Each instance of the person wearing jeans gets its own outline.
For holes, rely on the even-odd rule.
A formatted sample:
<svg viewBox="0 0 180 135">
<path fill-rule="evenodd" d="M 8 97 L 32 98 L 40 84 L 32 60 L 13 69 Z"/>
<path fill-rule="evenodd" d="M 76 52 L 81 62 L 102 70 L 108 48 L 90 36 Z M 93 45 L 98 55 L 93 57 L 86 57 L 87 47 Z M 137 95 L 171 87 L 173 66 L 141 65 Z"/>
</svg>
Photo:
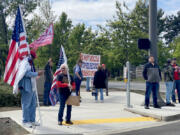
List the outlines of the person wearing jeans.
<svg viewBox="0 0 180 135">
<path fill-rule="evenodd" d="M 49 96 L 50 91 L 53 79 L 52 68 L 53 63 L 51 57 L 48 61 L 48 62 L 45 67 L 44 70 L 45 70 L 44 75 L 45 79 L 44 86 L 44 98 L 43 102 L 45 106 L 51 105 L 50 101 Z"/>
<path fill-rule="evenodd" d="M 70 86 L 69 83 L 67 72 L 67 68 L 68 68 L 66 64 L 62 64 L 60 68 L 61 68 L 62 73 L 58 75 L 56 84 L 57 86 L 58 89 L 59 87 L 59 91 L 60 97 L 59 95 L 60 106 L 58 116 L 58 125 L 62 125 L 63 121 L 63 117 L 65 105 L 66 102 L 71 93 L 70 89 L 74 91 L 75 89 L 75 83 L 72 76 L 69 76 L 70 80 Z M 73 124 L 71 120 L 71 117 L 72 105 L 67 105 L 67 111 L 66 120 L 66 124 Z"/>
<path fill-rule="evenodd" d="M 178 66 L 176 62 L 176 58 L 173 58 L 172 61 L 172 66 L 174 70 L 174 80 L 172 94 L 172 100 L 175 104 L 176 102 L 176 96 L 175 91 L 177 88 L 179 84 L 180 86 L 180 84 L 177 83 L 180 81 L 175 81 L 179 79 L 179 78 L 176 71 L 176 74 L 175 71 L 175 67 Z"/>
<path fill-rule="evenodd" d="M 165 66 L 164 71 L 164 79 L 166 87 L 166 105 L 169 106 L 175 106 L 175 105 L 171 103 L 170 99 L 172 95 L 173 87 L 173 83 L 174 77 L 173 76 L 174 72 L 170 58 L 169 60 L 168 58 L 167 63 Z"/>
<path fill-rule="evenodd" d="M 66 93 L 68 94 L 60 94 L 59 98 L 60 104 L 60 106 L 58 116 L 58 122 L 60 122 L 59 125 L 62 125 L 64 111 L 65 105 L 65 103 L 68 98 L 70 94 L 71 93 Z M 70 122 L 71 118 L 72 105 L 67 105 L 67 109 L 66 122 Z"/>
<path fill-rule="evenodd" d="M 83 75 L 81 69 L 82 65 L 82 61 L 80 58 L 77 62 L 76 66 L 74 68 L 74 78 L 76 86 L 76 95 L 79 96 L 80 96 L 80 90 L 81 82 L 83 78 Z"/>
<path fill-rule="evenodd" d="M 99 100 L 98 99 L 98 89 L 100 89 L 100 99 L 102 103 L 104 101 L 103 92 L 103 88 L 107 88 L 105 86 L 105 77 L 106 79 L 104 72 L 102 70 L 102 66 L 100 65 L 98 65 L 98 70 L 95 72 L 93 84 L 96 90 L 95 101 Z"/>
<path fill-rule="evenodd" d="M 145 100 L 145 109 L 149 109 L 149 103 L 151 91 L 152 91 L 153 95 L 153 102 L 154 108 L 160 108 L 160 107 L 157 102 L 157 96 L 159 88 L 159 82 L 161 79 L 161 72 L 159 66 L 156 64 L 153 56 L 150 56 L 149 59 L 149 63 L 148 63 L 144 66 L 143 75 L 143 76 L 146 81 L 146 85 Z"/>
<path fill-rule="evenodd" d="M 104 73 L 106 78 L 105 79 L 106 92 L 106 96 L 110 95 L 107 93 L 109 93 L 108 90 L 108 81 L 109 73 L 108 69 L 107 69 L 105 64 L 102 64 L 102 70 Z"/>
<path fill-rule="evenodd" d="M 175 91 L 176 88 L 177 90 L 178 98 L 179 104 L 180 102 L 180 68 L 177 66 L 175 66 L 174 73 L 174 86 L 173 90 Z M 172 99 L 175 104 L 176 102 L 176 100 L 175 95 L 176 94 L 172 95 Z"/>
<path fill-rule="evenodd" d="M 159 86 L 159 84 L 157 83 L 146 82 L 146 86 L 145 99 L 145 106 L 149 106 L 149 100 L 151 93 L 152 90 L 153 98 L 153 103 L 156 107 L 157 103 L 157 93 Z"/>
<path fill-rule="evenodd" d="M 91 80 L 90 82 L 91 78 L 90 77 L 86 77 L 86 91 L 89 92 L 90 90 L 90 86 Z"/>
<path fill-rule="evenodd" d="M 100 91 L 100 100 L 103 101 L 104 100 L 103 93 L 103 89 L 101 88 L 99 89 Z M 98 90 L 96 87 L 96 93 L 97 93 L 95 97 L 95 101 L 99 100 L 98 99 Z"/>
<path fill-rule="evenodd" d="M 36 72 L 33 62 L 33 61 L 36 57 L 36 53 L 35 52 L 31 50 L 30 55 L 31 53 L 31 57 L 28 58 L 28 61 L 25 66 L 26 66 L 26 71 L 22 79 L 19 81 L 18 86 L 19 89 L 21 93 L 21 103 L 23 115 L 23 126 L 27 127 L 28 128 L 32 128 L 34 126 L 39 126 L 40 124 L 35 121 L 36 115 L 36 82 L 36 77 L 42 75 L 43 73 L 43 71 Z"/>
</svg>

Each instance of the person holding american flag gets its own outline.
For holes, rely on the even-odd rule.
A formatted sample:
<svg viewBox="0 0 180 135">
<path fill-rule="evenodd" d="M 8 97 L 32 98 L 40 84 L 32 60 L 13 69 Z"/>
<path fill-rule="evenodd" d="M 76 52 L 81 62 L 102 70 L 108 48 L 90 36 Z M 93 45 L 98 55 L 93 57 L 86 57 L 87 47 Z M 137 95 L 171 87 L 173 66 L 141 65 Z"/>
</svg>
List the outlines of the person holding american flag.
<svg viewBox="0 0 180 135">
<path fill-rule="evenodd" d="M 36 113 L 36 89 L 37 91 L 36 82 L 36 77 L 41 75 L 45 72 L 43 71 L 36 72 L 33 62 L 33 61 L 36 57 L 36 53 L 35 52 L 31 50 L 30 54 L 32 55 L 28 58 L 28 62 L 30 62 L 26 64 L 26 72 L 24 76 L 20 81 L 18 85 L 19 88 L 21 93 L 21 100 L 23 115 L 23 124 L 25 127 L 32 128 L 33 126 L 37 126 L 41 125 L 39 123 L 35 121 Z"/>
<path fill-rule="evenodd" d="M 58 90 L 59 88 L 60 97 L 59 95 L 60 106 L 58 116 L 58 125 L 62 125 L 63 120 L 63 116 L 65 105 L 66 102 L 68 98 L 71 94 L 71 90 L 74 91 L 75 91 L 75 83 L 73 78 L 70 74 L 69 76 L 69 80 L 68 77 L 68 68 L 66 64 L 62 64 L 60 68 L 62 72 L 63 73 L 61 73 L 57 76 L 57 80 L 56 83 Z M 72 105 L 67 105 L 67 111 L 66 120 L 66 124 L 73 124 L 71 120 L 71 115 Z"/>
<path fill-rule="evenodd" d="M 20 91 L 21 93 L 21 101 L 23 114 L 23 118 L 22 122 L 25 127 L 32 128 L 32 126 L 37 126 L 40 124 L 35 121 L 36 113 L 35 115 L 36 109 L 36 103 L 38 103 L 38 108 L 39 106 L 39 101 L 37 93 L 36 81 L 36 77 L 43 74 L 44 71 L 42 71 L 36 72 L 33 62 L 33 61 L 36 57 L 36 55 L 35 51 L 30 51 L 28 43 L 26 39 L 27 38 L 22 16 L 20 5 L 17 9 L 16 19 L 15 20 L 14 29 L 12 35 L 11 42 L 10 42 L 8 55 L 6 61 L 4 76 L 4 82 L 8 83 L 9 85 L 13 86 L 13 93 L 16 94 Z M 40 122 L 42 123 L 41 121 L 40 108 L 39 110 Z"/>
</svg>

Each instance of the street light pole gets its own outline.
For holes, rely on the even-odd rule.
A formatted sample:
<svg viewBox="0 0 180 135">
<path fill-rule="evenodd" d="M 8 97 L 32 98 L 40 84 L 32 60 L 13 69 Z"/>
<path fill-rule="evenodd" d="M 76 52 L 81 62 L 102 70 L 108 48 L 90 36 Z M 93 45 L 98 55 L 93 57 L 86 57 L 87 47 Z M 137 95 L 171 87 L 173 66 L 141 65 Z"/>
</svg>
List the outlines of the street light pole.
<svg viewBox="0 0 180 135">
<path fill-rule="evenodd" d="M 157 0 L 149 0 L 149 39 L 151 44 L 150 48 L 149 55 L 154 57 L 156 63 L 158 63 L 158 54 L 157 39 Z M 157 97 L 158 101 L 157 101 L 160 106 L 166 105 L 165 104 L 165 103 L 161 97 L 160 94 L 159 90 L 158 89 L 158 93 Z M 152 97 L 151 99 L 151 105 L 152 103 Z"/>
<path fill-rule="evenodd" d="M 158 55 L 157 51 L 158 53 L 157 48 L 158 50 L 157 45 L 157 0 L 149 0 L 149 39 L 151 43 L 150 52 L 149 52 L 151 56 L 153 56 L 154 57 L 156 62 L 158 62 Z"/>
</svg>

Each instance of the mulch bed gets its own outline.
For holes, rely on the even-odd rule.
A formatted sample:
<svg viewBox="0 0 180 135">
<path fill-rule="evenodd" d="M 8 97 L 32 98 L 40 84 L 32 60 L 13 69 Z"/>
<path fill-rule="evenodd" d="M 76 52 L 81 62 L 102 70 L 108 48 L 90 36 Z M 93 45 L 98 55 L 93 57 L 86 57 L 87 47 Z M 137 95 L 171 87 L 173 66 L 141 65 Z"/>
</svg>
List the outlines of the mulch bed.
<svg viewBox="0 0 180 135">
<path fill-rule="evenodd" d="M 23 128 L 10 118 L 6 117 L 7 118 L 0 118 L 0 129 L 1 127 L 0 131 L 0 135 L 23 135 L 28 134 L 30 133 Z"/>
</svg>

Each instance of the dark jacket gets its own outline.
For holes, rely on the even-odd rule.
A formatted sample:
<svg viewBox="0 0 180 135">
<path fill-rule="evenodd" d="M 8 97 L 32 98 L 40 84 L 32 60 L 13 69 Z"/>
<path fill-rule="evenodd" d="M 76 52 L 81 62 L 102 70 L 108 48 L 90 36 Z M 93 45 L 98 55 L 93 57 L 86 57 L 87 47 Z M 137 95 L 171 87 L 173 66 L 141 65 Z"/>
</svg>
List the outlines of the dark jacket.
<svg viewBox="0 0 180 135">
<path fill-rule="evenodd" d="M 57 77 L 57 81 L 56 84 L 59 89 L 59 93 L 62 94 L 68 95 L 69 96 L 71 92 L 68 85 L 69 84 L 68 81 L 68 76 L 63 74 L 62 72 L 61 75 L 60 73 Z M 73 78 L 70 74 L 70 82 L 71 80 L 70 84 L 72 85 L 72 90 L 75 90 L 75 83 Z"/>
<path fill-rule="evenodd" d="M 105 88 L 105 81 L 106 77 L 103 71 L 101 70 L 97 71 L 95 73 L 93 84 L 95 87 L 96 88 Z"/>
<path fill-rule="evenodd" d="M 148 82 L 155 83 L 160 81 L 161 79 L 161 72 L 159 66 L 156 64 L 152 65 L 154 64 L 148 63 L 144 66 L 143 75 L 144 79 Z"/>
<path fill-rule="evenodd" d="M 45 70 L 44 74 L 45 78 L 45 82 L 48 83 L 52 83 L 53 78 L 52 69 L 52 68 L 49 64 L 49 63 L 45 66 L 44 70 Z"/>
<path fill-rule="evenodd" d="M 164 71 L 164 81 L 167 82 L 175 80 L 174 79 L 174 70 L 171 64 L 167 64 L 166 66 L 165 64 Z"/>
<path fill-rule="evenodd" d="M 109 71 L 106 69 L 101 70 L 104 72 L 106 79 L 108 79 L 109 75 Z"/>
</svg>

